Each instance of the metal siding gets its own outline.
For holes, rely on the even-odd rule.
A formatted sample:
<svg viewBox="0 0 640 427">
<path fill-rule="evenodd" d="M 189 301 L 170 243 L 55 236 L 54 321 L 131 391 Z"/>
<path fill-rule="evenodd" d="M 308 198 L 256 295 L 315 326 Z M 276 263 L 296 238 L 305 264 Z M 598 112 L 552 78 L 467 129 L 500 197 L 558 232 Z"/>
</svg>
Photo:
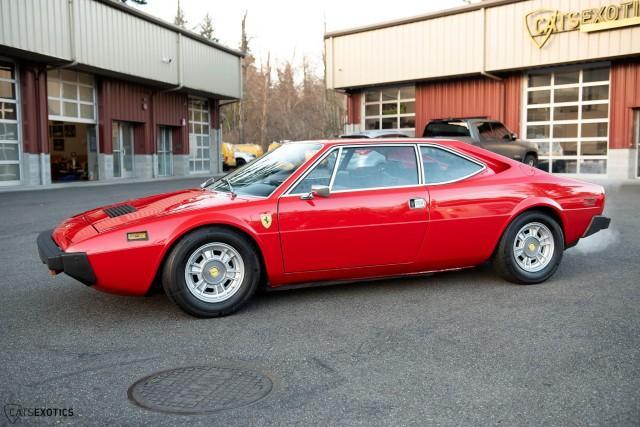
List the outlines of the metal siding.
<svg viewBox="0 0 640 427">
<path fill-rule="evenodd" d="M 74 0 L 76 15 L 77 58 L 80 63 L 95 67 L 166 83 L 178 85 L 178 70 L 177 33 L 93 0 Z M 162 61 L 164 57 L 173 59 L 169 64 Z"/>
<path fill-rule="evenodd" d="M 640 108 L 640 59 L 632 60 L 613 63 L 611 68 L 610 85 L 611 83 L 610 111 L 609 130 L 610 128 L 609 144 L 610 148 L 614 149 L 619 148 L 633 148 L 633 132 L 634 128 L 633 119 L 633 108 Z"/>
<path fill-rule="evenodd" d="M 160 92 L 153 96 L 153 105 L 155 120 L 157 125 L 180 126 L 183 119 L 186 121 L 188 116 L 188 98 L 186 95 L 172 92 L 164 93 Z"/>
<path fill-rule="evenodd" d="M 241 94 L 240 69 L 240 58 L 229 53 L 219 50 L 215 50 L 208 46 L 195 40 L 184 37 L 182 37 L 182 49 L 185 67 L 183 69 L 185 85 L 191 88 L 225 96 L 235 98 L 240 98 Z"/>
<path fill-rule="evenodd" d="M 69 60 L 71 56 L 70 48 L 69 21 L 66 0 L 0 0 L 0 44 L 45 55 Z"/>
<path fill-rule="evenodd" d="M 445 75 L 459 75 L 477 72 L 481 67 L 481 57 L 477 53 L 481 51 L 482 41 L 478 35 L 481 31 L 482 19 L 481 10 L 466 13 L 344 36 L 333 38 L 332 55 L 328 57 L 331 78 L 334 87 L 349 87 L 430 78 Z M 456 29 L 456 37 L 446 37 L 447 32 L 452 28 Z"/>
<path fill-rule="evenodd" d="M 360 123 L 361 119 L 361 104 L 362 96 L 361 92 L 356 92 L 348 94 L 347 99 L 347 124 L 356 124 Z"/>
<path fill-rule="evenodd" d="M 623 56 L 640 54 L 640 26 L 622 28 L 590 33 L 575 31 L 553 34 L 543 48 L 538 48 L 529 37 L 525 24 L 525 14 L 537 9 L 557 9 L 563 12 L 574 12 L 589 8 L 611 4 L 611 0 L 526 0 L 507 4 L 487 5 L 485 10 L 486 32 L 483 36 L 483 13 L 482 9 L 379 28 L 370 29 L 346 34 L 329 36 L 324 42 L 327 49 L 327 83 L 330 88 L 348 88 L 476 74 L 483 70 L 483 38 L 485 45 L 485 71 L 498 72 L 574 62 L 602 60 Z"/>
<path fill-rule="evenodd" d="M 425 83 L 416 85 L 416 135 L 420 136 L 428 122 L 434 119 L 452 117 L 472 117 L 483 116 L 488 118 L 502 121 L 512 132 L 519 132 L 521 90 L 520 92 L 521 76 L 518 74 L 509 76 L 501 81 L 497 81 L 485 78 L 460 79 Z"/>
</svg>

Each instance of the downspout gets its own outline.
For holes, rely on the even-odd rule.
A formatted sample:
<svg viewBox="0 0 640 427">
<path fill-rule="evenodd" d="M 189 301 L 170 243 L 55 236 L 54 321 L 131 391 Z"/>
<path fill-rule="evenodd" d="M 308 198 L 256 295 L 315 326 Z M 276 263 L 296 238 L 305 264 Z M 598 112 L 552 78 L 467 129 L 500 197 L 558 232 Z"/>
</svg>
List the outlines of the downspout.
<svg viewBox="0 0 640 427">
<path fill-rule="evenodd" d="M 67 68 L 72 67 L 78 64 L 78 61 L 76 53 L 76 48 L 75 25 L 75 12 L 74 14 L 75 5 L 73 0 L 67 0 L 68 4 L 69 33 L 70 41 L 70 54 L 71 60 L 67 63 L 61 66 L 54 68 Z"/>
<path fill-rule="evenodd" d="M 481 9 L 482 17 L 482 65 L 480 73 L 483 76 L 501 82 L 502 78 L 496 75 L 490 73 L 486 71 L 486 10 L 483 6 Z"/>
<path fill-rule="evenodd" d="M 177 62 L 178 86 L 162 91 L 165 92 L 169 92 L 181 90 L 183 87 L 183 69 L 182 46 L 182 34 L 178 31 L 177 48 L 177 58 L 178 64 Z"/>
</svg>

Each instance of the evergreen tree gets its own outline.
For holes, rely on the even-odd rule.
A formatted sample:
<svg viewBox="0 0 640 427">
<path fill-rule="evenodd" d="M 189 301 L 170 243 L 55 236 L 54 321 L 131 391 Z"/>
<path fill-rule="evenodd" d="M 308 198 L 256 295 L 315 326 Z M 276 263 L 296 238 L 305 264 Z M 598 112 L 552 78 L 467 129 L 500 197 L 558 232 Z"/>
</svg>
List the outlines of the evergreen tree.
<svg viewBox="0 0 640 427">
<path fill-rule="evenodd" d="M 174 19 L 174 24 L 179 27 L 184 28 L 186 28 L 187 21 L 185 17 L 184 12 L 180 5 L 180 0 L 178 0 L 177 6 L 177 10 L 176 15 Z"/>
</svg>

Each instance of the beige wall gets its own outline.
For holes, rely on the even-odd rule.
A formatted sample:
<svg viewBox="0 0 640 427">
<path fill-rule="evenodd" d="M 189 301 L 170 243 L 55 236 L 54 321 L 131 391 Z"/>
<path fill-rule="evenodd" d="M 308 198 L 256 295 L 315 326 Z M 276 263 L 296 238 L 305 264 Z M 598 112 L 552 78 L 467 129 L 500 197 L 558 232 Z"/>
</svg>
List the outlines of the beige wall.
<svg viewBox="0 0 640 427">
<path fill-rule="evenodd" d="M 578 61 L 605 59 L 628 55 L 640 55 L 640 26 L 630 27 L 590 33 L 575 31 L 553 34 L 542 48 L 538 48 L 529 38 L 525 25 L 525 14 L 537 9 L 557 9 L 563 12 L 576 12 L 589 8 L 625 2 L 618 0 L 530 0 L 493 6 L 490 0 L 486 9 L 464 11 L 452 15 L 349 34 L 329 36 L 325 39 L 327 51 L 328 86 L 332 88 L 345 88 L 405 81 L 476 74 L 482 71 L 495 72 L 512 69 L 519 69 Z"/>
</svg>

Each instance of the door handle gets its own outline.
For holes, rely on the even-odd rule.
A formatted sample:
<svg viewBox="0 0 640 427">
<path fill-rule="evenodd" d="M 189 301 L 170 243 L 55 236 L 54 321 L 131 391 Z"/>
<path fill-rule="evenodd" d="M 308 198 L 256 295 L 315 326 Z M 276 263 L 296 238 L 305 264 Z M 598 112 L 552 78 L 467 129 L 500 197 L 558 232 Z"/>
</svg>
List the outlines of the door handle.
<svg viewBox="0 0 640 427">
<path fill-rule="evenodd" d="M 422 198 L 410 198 L 408 204 L 411 210 L 412 209 L 424 209 L 426 206 L 426 200 Z"/>
</svg>

